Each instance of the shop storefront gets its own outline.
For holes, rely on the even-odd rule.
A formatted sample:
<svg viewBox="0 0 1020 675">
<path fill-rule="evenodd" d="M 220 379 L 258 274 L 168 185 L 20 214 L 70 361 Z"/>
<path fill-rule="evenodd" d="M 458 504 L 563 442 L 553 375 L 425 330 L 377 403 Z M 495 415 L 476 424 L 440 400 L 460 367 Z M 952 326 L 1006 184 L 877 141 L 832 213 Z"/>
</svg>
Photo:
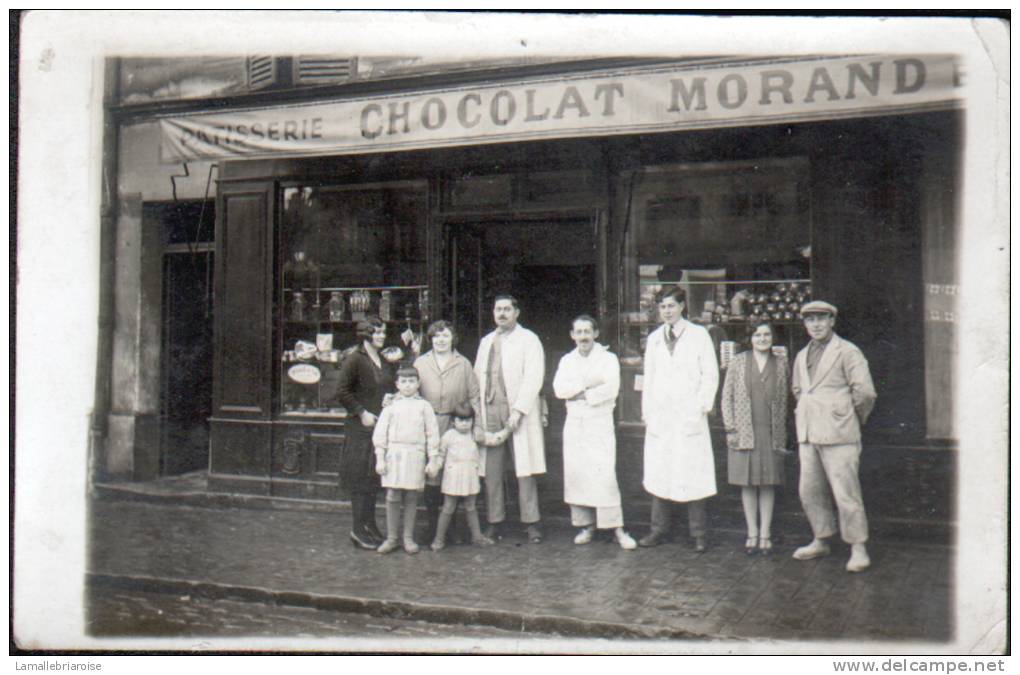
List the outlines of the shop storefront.
<svg viewBox="0 0 1020 675">
<path fill-rule="evenodd" d="M 921 475 L 928 495 L 902 517 L 947 518 L 952 487 L 955 250 L 963 112 L 958 99 L 959 71 L 951 56 L 872 56 L 849 58 L 684 61 L 535 74 L 441 83 L 419 80 L 389 91 L 212 112 L 202 110 L 158 117 L 161 161 L 217 164 L 209 490 L 318 499 L 338 499 L 337 472 L 346 416 L 336 397 L 336 374 L 359 318 L 372 313 L 386 321 L 393 359 L 430 348 L 423 336 L 430 321 L 443 317 L 456 323 L 460 351 L 472 360 L 479 340 L 491 327 L 490 305 L 496 293 L 512 292 L 522 303 L 521 322 L 541 336 L 550 384 L 558 359 L 571 348 L 569 321 L 580 312 L 598 316 L 603 340 L 620 355 L 625 377 L 618 407 L 619 471 L 624 494 L 640 496 L 642 342 L 656 322 L 653 294 L 667 283 L 687 289 L 689 319 L 708 324 L 723 365 L 740 346 L 750 319 L 768 315 L 779 327 L 779 345 L 792 355 L 806 342 L 796 309 L 809 298 L 824 298 L 841 308 L 837 331 L 863 348 L 875 377 L 880 401 L 865 438 L 873 459 L 863 472 L 886 477 L 874 490 L 911 490 Z M 546 492 L 552 499 L 561 490 L 558 432 L 563 414 L 550 389 L 549 464 Z M 915 512 L 942 501 L 943 513 Z"/>
</svg>

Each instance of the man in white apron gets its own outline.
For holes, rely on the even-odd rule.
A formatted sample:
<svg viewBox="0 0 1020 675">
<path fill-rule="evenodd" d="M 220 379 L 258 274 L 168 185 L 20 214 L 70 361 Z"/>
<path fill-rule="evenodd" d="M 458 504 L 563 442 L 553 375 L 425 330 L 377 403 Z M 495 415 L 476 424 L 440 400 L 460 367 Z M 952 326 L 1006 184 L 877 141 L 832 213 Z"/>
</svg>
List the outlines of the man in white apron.
<svg viewBox="0 0 1020 675">
<path fill-rule="evenodd" d="M 498 528 L 506 518 L 503 473 L 508 453 L 513 466 L 518 485 L 520 516 L 530 542 L 539 543 L 543 539 L 538 526 L 540 516 L 536 475 L 545 473 L 544 438 L 540 393 L 544 380 L 545 355 L 540 340 L 533 332 L 518 324 L 520 310 L 516 299 L 508 295 L 498 295 L 494 302 L 493 314 L 497 329 L 481 339 L 476 358 L 475 369 L 481 393 L 482 428 L 490 435 L 507 432 L 510 438 L 487 447 L 482 475 L 485 481 L 488 528 L 485 534 L 490 538 L 499 538 Z"/>
<path fill-rule="evenodd" d="M 591 543 L 595 529 L 614 529 L 616 540 L 624 550 L 633 550 L 637 545 L 624 529 L 620 494 L 616 477 L 616 441 L 613 413 L 620 386 L 620 370 L 617 356 L 595 341 L 599 334 L 596 319 L 582 314 L 573 321 L 570 335 L 577 348 L 562 357 L 554 378 L 553 387 L 556 397 L 566 401 L 567 415 L 563 430 L 564 500 L 570 505 L 572 525 L 582 528 L 574 540 L 576 545 Z"/>
<path fill-rule="evenodd" d="M 645 349 L 642 395 L 642 416 L 646 426 L 643 486 L 652 495 L 651 532 L 639 541 L 640 546 L 652 547 L 661 543 L 669 534 L 672 502 L 688 503 L 689 530 L 699 554 L 707 549 L 707 520 L 705 500 L 716 493 L 715 464 L 707 416 L 713 408 L 718 384 L 718 368 L 714 345 L 706 329 L 685 320 L 682 315 L 686 302 L 686 293 L 678 287 L 669 287 L 659 293 L 659 310 L 664 323 L 648 336 Z"/>
</svg>

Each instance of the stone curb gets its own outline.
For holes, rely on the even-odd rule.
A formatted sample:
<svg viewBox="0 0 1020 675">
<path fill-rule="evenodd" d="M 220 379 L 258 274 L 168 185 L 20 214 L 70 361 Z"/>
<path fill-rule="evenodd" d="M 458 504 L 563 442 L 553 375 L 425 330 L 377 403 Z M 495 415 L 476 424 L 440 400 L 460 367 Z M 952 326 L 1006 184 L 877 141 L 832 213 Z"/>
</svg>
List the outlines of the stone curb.
<svg viewBox="0 0 1020 675">
<path fill-rule="evenodd" d="M 377 617 L 404 620 L 418 620 L 437 624 L 487 626 L 530 634 L 540 633 L 555 637 L 647 640 L 685 640 L 716 641 L 722 639 L 718 636 L 671 628 L 654 628 L 549 615 L 530 615 L 509 611 L 423 604 L 402 601 L 370 599 L 346 596 L 322 595 L 297 591 L 279 591 L 258 587 L 225 585 L 210 582 L 128 575 L 115 575 L 91 572 L 86 574 L 87 585 L 118 589 L 181 595 L 194 595 L 207 598 L 309 608 L 334 612 L 364 614 Z"/>
</svg>

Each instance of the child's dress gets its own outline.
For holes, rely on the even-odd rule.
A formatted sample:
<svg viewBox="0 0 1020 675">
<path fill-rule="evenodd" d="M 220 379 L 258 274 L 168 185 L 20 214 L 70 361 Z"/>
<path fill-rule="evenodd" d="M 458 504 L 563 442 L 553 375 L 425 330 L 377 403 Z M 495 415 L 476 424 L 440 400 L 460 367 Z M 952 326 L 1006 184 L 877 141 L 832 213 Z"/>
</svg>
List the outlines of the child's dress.
<svg viewBox="0 0 1020 675">
<path fill-rule="evenodd" d="M 440 443 L 439 457 L 444 457 L 443 464 L 444 470 L 441 490 L 444 495 L 457 496 L 467 496 L 479 494 L 480 488 L 479 473 L 481 454 L 477 445 L 470 434 L 463 434 L 451 428 L 444 434 Z"/>
<path fill-rule="evenodd" d="M 398 394 L 379 416 L 373 432 L 373 446 L 385 450 L 386 472 L 381 478 L 382 487 L 412 490 L 423 490 L 425 483 L 425 468 L 428 457 L 437 455 L 439 441 L 438 425 L 431 405 L 420 396 L 406 397 Z"/>
</svg>

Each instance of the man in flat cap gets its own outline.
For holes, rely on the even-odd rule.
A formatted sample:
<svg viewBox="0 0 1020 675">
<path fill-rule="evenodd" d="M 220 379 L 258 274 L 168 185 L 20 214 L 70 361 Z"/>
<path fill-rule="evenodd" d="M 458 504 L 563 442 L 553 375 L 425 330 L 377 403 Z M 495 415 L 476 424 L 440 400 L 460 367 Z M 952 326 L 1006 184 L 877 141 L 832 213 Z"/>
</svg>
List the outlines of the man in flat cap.
<svg viewBox="0 0 1020 675">
<path fill-rule="evenodd" d="M 839 528 L 843 540 L 851 545 L 851 556 L 846 566 L 849 572 L 860 572 L 871 566 L 866 547 L 868 528 L 858 475 L 861 450 L 861 428 L 875 405 L 876 396 L 867 361 L 859 348 L 833 333 L 838 309 L 827 301 L 815 300 L 805 304 L 800 312 L 811 341 L 797 355 L 793 370 L 792 389 L 797 401 L 795 414 L 801 468 L 799 490 L 802 504 L 815 536 L 811 543 L 796 550 L 792 557 L 799 560 L 808 560 L 826 555 L 831 551 L 826 539 L 836 534 L 837 522 L 829 492 L 835 497 Z"/>
</svg>

